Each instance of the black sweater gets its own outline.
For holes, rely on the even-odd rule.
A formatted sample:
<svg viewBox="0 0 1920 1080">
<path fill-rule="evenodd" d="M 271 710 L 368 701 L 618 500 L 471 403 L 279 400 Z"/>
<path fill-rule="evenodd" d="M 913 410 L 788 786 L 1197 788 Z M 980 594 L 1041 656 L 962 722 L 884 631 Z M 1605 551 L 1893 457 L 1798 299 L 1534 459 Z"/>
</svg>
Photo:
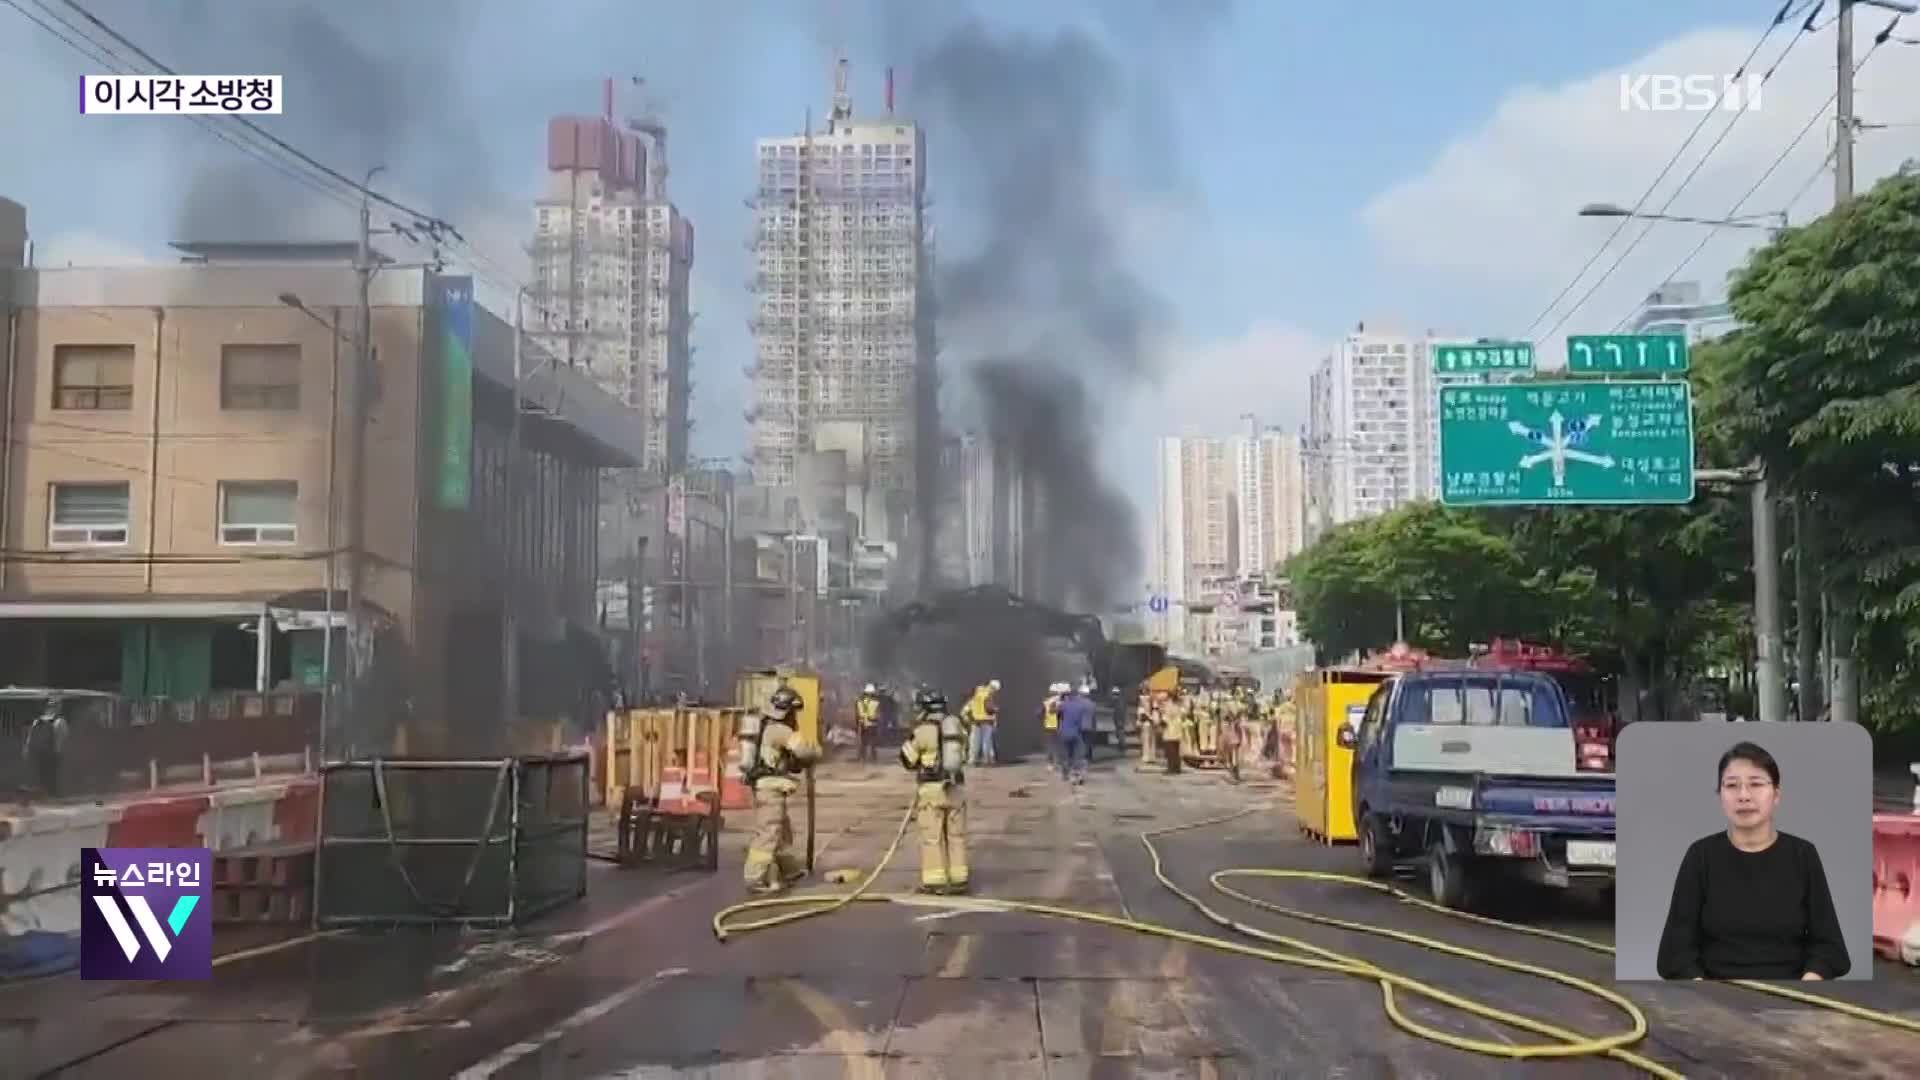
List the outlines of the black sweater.
<svg viewBox="0 0 1920 1080">
<path fill-rule="evenodd" d="M 1694 841 L 1685 854 L 1675 880 L 1669 912 L 1658 950 L 1657 970 L 1664 979 L 1797 979 L 1809 971 L 1830 980 L 1845 975 L 1851 967 L 1819 853 L 1810 841 L 1781 831 L 1771 846 L 1755 853 L 1737 849 L 1724 831 Z"/>
</svg>

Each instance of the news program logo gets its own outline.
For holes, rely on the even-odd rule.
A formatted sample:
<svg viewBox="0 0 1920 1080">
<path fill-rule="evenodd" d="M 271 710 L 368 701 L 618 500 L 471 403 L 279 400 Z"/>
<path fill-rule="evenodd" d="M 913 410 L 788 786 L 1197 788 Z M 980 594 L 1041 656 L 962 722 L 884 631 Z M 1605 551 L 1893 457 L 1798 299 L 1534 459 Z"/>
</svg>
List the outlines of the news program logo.
<svg viewBox="0 0 1920 1080">
<path fill-rule="evenodd" d="M 1718 109 L 1731 112 L 1761 111 L 1764 76 L 1756 74 L 1744 76 L 1680 75 L 1623 75 L 1619 76 L 1619 108 L 1623 111 L 1658 112 L 1704 112 Z"/>
<path fill-rule="evenodd" d="M 88 848 L 82 848 L 81 974 L 82 980 L 210 980 L 212 960 L 211 899 L 211 850 L 204 848 Z"/>
</svg>

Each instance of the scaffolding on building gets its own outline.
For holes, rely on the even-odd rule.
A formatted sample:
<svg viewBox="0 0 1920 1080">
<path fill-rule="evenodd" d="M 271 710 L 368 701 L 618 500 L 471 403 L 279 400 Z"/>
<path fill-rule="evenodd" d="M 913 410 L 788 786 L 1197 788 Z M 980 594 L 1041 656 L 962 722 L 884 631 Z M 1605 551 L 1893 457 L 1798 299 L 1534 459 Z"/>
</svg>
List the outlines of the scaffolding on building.
<svg viewBox="0 0 1920 1080">
<path fill-rule="evenodd" d="M 874 165 L 886 140 L 871 143 L 816 137 L 810 113 L 802 137 L 780 143 L 771 167 L 763 161 L 758 197 L 750 201 L 758 226 L 749 246 L 757 261 L 750 287 L 758 306 L 750 325 L 756 337 L 756 363 L 748 369 L 757 393 L 746 415 L 754 434 L 750 460 L 756 482 L 784 487 L 795 482 L 798 457 L 810 450 L 819 424 L 858 423 L 862 436 L 862 466 L 870 489 L 880 493 L 911 490 L 915 481 L 914 454 L 919 425 L 915 405 L 920 370 L 917 328 L 925 253 L 922 231 L 925 202 L 918 190 L 912 152 L 881 170 Z M 826 135 L 843 135 L 862 126 L 852 119 L 844 59 L 837 68 L 834 106 Z"/>
</svg>

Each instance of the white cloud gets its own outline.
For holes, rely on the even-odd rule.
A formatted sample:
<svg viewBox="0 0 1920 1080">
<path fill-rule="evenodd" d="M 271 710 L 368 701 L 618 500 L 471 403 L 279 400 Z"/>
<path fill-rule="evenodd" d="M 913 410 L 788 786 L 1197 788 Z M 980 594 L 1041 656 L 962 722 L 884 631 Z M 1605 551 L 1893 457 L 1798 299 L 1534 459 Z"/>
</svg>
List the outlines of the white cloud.
<svg viewBox="0 0 1920 1080">
<path fill-rule="evenodd" d="M 1454 141 L 1422 172 L 1380 193 L 1364 210 L 1363 220 L 1388 263 L 1420 276 L 1466 276 L 1484 289 L 1491 309 L 1503 295 L 1525 321 L 1546 306 L 1620 223 L 1619 219 L 1582 219 L 1575 212 L 1590 201 L 1633 206 L 1704 114 L 1621 110 L 1621 75 L 1730 75 L 1753 46 L 1754 29 L 1697 31 L 1668 42 L 1626 65 L 1546 89 L 1529 88 L 1511 93 L 1484 125 Z M 1717 110 L 1642 210 L 1717 219 L 1726 216 L 1834 91 L 1832 30 L 1803 36 L 1765 86 L 1759 101 L 1726 132 L 1734 113 Z M 1643 230 L 1649 234 L 1558 333 L 1605 331 L 1622 318 L 1702 241 L 1702 225 L 1632 222 L 1553 314 L 1533 329 L 1542 335 Z M 1832 113 L 1830 109 L 1738 212 L 1753 215 L 1786 210 L 1802 223 L 1831 206 L 1832 175 L 1817 172 L 1831 145 Z M 1898 123 L 1920 119 L 1920 65 L 1911 51 L 1888 45 L 1863 69 L 1858 79 L 1857 110 L 1864 121 Z M 1920 150 L 1915 128 L 1865 130 L 1856 155 L 1857 182 L 1861 191 Z M 1722 229 L 1680 276 L 1718 293 L 1728 271 L 1766 234 L 1757 230 Z M 1763 72 L 1779 55 L 1792 28 L 1771 38 L 1752 68 Z M 1670 206 L 1668 200 L 1716 140 L 1721 143 Z M 1858 34 L 1860 54 L 1870 45 L 1874 27 Z M 1541 350 L 1547 359 L 1561 353 L 1557 341 Z"/>
<path fill-rule="evenodd" d="M 33 258 L 36 265 L 49 268 L 66 267 L 101 267 L 154 264 L 176 261 L 113 238 L 82 230 L 58 233 L 42 243 L 37 243 Z"/>
<path fill-rule="evenodd" d="M 1223 436 L 1239 431 L 1244 414 L 1253 414 L 1264 423 L 1292 427 L 1306 422 L 1308 377 L 1330 348 L 1330 343 L 1300 328 L 1278 323 L 1258 323 L 1234 338 L 1196 344 L 1172 344 L 1163 349 L 1160 384 L 1133 402 L 1134 423 L 1128 426 L 1139 435 Z"/>
</svg>

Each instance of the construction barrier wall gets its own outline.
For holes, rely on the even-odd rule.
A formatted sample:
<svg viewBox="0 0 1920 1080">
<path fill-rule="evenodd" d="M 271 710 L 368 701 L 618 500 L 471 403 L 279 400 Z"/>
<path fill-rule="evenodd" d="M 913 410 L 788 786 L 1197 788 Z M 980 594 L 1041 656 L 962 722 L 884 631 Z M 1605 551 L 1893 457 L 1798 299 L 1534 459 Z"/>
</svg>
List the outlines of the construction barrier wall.
<svg viewBox="0 0 1920 1080">
<path fill-rule="evenodd" d="M 1879 813 L 1874 815 L 1873 930 L 1876 950 L 1889 958 L 1920 966 L 1920 814 Z"/>
<path fill-rule="evenodd" d="M 42 791 L 24 752 L 26 735 L 44 702 L 34 699 L 0 702 L 0 798 L 32 797 L 56 802 L 83 796 L 108 797 L 195 785 L 211 787 L 218 783 L 309 773 L 320 742 L 321 694 L 278 691 L 269 693 L 234 692 L 187 699 L 151 698 L 73 697 L 62 702 L 68 730 L 51 793 Z"/>
<path fill-rule="evenodd" d="M 312 776 L 103 802 L 32 807 L 0 815 L 0 937 L 29 933 L 76 934 L 80 924 L 81 848 L 86 847 L 205 847 L 219 853 L 313 843 L 318 819 L 316 779 Z"/>
<path fill-rule="evenodd" d="M 321 929 L 374 924 L 515 925 L 585 896 L 590 760 L 584 752 L 487 760 L 380 759 L 327 765 L 322 769 L 320 826 L 314 888 L 315 922 Z"/>
<path fill-rule="evenodd" d="M 719 791 L 723 809 L 750 809 L 752 798 L 732 758 L 742 708 L 684 707 L 638 709 L 608 712 L 605 745 L 605 805 L 611 809 L 623 805 L 629 789 L 637 790 L 645 801 L 655 801 L 667 812 L 702 813 L 701 795 Z"/>
</svg>

